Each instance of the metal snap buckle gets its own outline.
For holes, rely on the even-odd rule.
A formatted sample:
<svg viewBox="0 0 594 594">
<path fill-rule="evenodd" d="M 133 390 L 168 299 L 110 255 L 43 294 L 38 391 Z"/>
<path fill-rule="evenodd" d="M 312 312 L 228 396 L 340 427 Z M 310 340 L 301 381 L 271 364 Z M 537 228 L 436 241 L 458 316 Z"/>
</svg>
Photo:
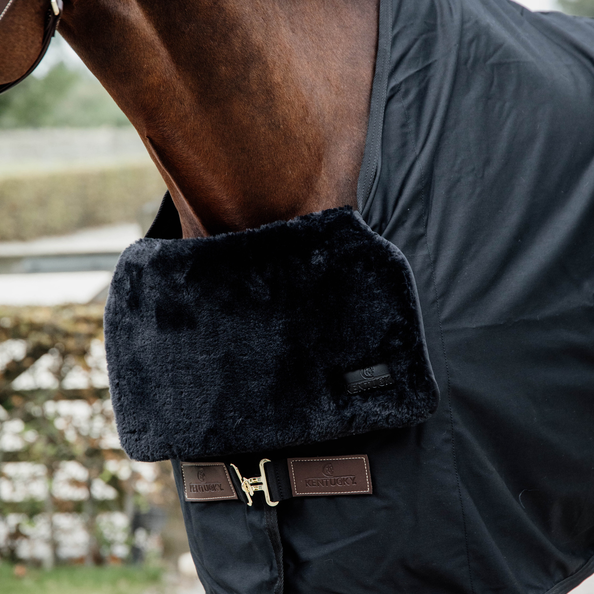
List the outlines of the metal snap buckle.
<svg viewBox="0 0 594 594">
<path fill-rule="evenodd" d="M 51 0 L 51 5 L 53 12 L 55 16 L 59 16 L 61 14 L 62 8 L 62 4 L 63 3 L 58 0 Z"/>
<path fill-rule="evenodd" d="M 252 498 L 255 492 L 260 491 L 264 492 L 266 502 L 270 507 L 274 507 L 278 505 L 279 501 L 272 501 L 268 485 L 264 467 L 265 463 L 272 462 L 268 459 L 263 459 L 259 462 L 259 466 L 261 475 L 258 477 L 250 478 L 246 478 L 242 476 L 237 466 L 233 464 L 229 464 L 235 471 L 241 484 L 242 489 L 246 495 L 247 499 L 247 505 L 252 507 L 253 503 Z"/>
</svg>

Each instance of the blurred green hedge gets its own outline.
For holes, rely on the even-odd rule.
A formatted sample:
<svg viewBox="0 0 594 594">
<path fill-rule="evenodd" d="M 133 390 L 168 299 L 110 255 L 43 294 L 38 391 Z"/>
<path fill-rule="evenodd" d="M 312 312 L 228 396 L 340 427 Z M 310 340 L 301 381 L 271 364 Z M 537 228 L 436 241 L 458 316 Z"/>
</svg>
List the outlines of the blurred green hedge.
<svg viewBox="0 0 594 594">
<path fill-rule="evenodd" d="M 98 523 L 99 514 L 105 512 L 123 512 L 128 518 L 131 531 L 134 511 L 147 511 L 152 505 L 165 509 L 177 504 L 177 496 L 169 463 L 153 464 L 153 482 L 149 483 L 115 442 L 115 427 L 108 389 L 105 385 L 105 361 L 103 347 L 103 307 L 99 305 L 64 305 L 52 307 L 0 307 L 0 436 L 11 422 L 19 421 L 22 427 L 17 433 L 21 442 L 20 446 L 0 449 L 0 479 L 11 482 L 5 470 L 8 463 L 32 463 L 45 466 L 47 485 L 51 487 L 63 462 L 76 462 L 89 473 L 86 479 L 68 481 L 71 486 L 86 488 L 88 495 L 85 499 L 62 497 L 50 488 L 44 495 L 20 499 L 0 498 L 0 520 L 10 514 L 19 514 L 19 519 L 0 540 L 0 559 L 16 562 L 22 560 L 20 544 L 27 535 L 21 528 L 34 522 L 44 514 L 82 514 L 90 542 L 88 550 L 81 544 L 80 557 L 70 557 L 71 562 L 92 564 L 118 561 L 122 556 L 114 557 L 113 543 Z M 44 368 L 56 379 L 54 387 L 35 386 L 19 389 L 12 382 L 33 368 L 45 354 L 51 358 Z M 58 532 L 51 521 L 45 541 L 49 546 L 50 555 L 46 559 L 46 567 L 51 567 L 56 560 Z M 114 498 L 99 498 L 93 494 L 93 483 L 101 481 L 116 492 Z M 74 372 L 86 374 L 87 386 L 68 387 L 67 377 Z M 58 407 L 65 401 L 82 405 L 87 412 L 81 416 Z M 0 594 L 10 594 L 12 590 L 4 588 L 3 569 L 0 564 Z M 168 535 L 169 541 L 162 539 L 171 551 L 178 550 L 178 542 Z M 125 473 L 116 470 L 107 463 L 117 462 L 119 467 L 130 470 Z M 22 349 L 16 352 L 5 347 L 21 343 Z M 132 545 L 134 534 L 130 533 L 125 544 Z M 175 522 L 166 530 L 178 531 Z M 82 585 L 78 591 L 88 592 Z M 43 587 L 38 592 L 47 592 Z"/>
<path fill-rule="evenodd" d="M 135 221 L 143 204 L 160 198 L 165 190 L 165 185 L 157 170 L 150 164 L 92 170 L 60 171 L 0 178 L 0 241 L 25 240 L 47 235 L 63 234 L 85 227 Z"/>
<path fill-rule="evenodd" d="M 579 16 L 594 17 L 594 0 L 558 0 L 561 8 L 565 12 L 575 15 Z"/>
<path fill-rule="evenodd" d="M 128 120 L 96 78 L 88 71 L 82 72 L 78 69 L 72 69 L 63 63 L 57 63 L 44 77 L 31 76 L 5 94 L 0 96 L 0 129 L 6 129 L 40 127 L 87 127 L 107 125 L 112 126 L 130 126 Z"/>
</svg>

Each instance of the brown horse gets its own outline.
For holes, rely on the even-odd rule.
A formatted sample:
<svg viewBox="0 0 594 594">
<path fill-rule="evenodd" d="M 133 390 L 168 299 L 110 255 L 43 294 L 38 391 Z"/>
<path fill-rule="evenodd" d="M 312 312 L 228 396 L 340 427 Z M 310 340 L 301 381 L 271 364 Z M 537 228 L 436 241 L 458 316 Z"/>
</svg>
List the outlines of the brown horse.
<svg viewBox="0 0 594 594">
<path fill-rule="evenodd" d="M 396 432 L 379 431 L 270 452 L 280 476 L 274 476 L 283 505 L 267 509 L 261 497 L 248 514 L 240 504 L 193 505 L 180 461 L 203 457 L 171 448 L 176 476 L 194 558 L 208 592 L 309 592 L 475 594 L 486 592 L 566 594 L 594 571 L 594 452 L 592 447 L 594 310 L 594 135 L 594 22 L 555 14 L 534 14 L 512 2 L 495 0 L 350 0 L 68 0 L 60 30 L 130 118 L 171 190 L 186 237 L 240 230 L 347 203 L 354 206 L 369 114 L 370 131 L 365 160 L 372 150 L 373 191 L 361 209 L 369 225 L 406 254 L 415 276 L 431 360 L 443 403 L 428 422 Z M 110 320 L 119 337 L 113 361 L 131 354 L 121 371 L 138 385 L 128 403 L 135 411 L 126 434 L 134 442 L 193 445 L 197 427 L 204 430 L 203 410 L 194 404 L 199 381 L 184 383 L 199 356 L 195 328 L 206 328 L 219 341 L 202 360 L 215 361 L 202 378 L 221 388 L 229 407 L 215 410 L 227 423 L 253 350 L 272 357 L 258 368 L 276 379 L 296 357 L 261 339 L 247 345 L 271 309 L 263 305 L 240 331 L 235 323 L 243 316 L 193 316 L 198 293 L 183 290 L 210 275 L 214 287 L 241 278 L 242 291 L 273 302 L 271 284 L 246 266 L 229 274 L 223 266 L 240 250 L 217 251 L 198 274 L 192 250 L 244 241 L 246 234 L 195 242 L 141 242 L 131 248 Z M 0 21 L 0 82 L 17 79 L 37 59 L 50 0 L 14 0 Z M 330 498 L 314 503 L 293 496 L 325 494 L 297 491 L 289 476 L 289 462 L 343 461 L 370 458 L 365 470 L 343 470 L 375 497 Z M 367 277 L 370 297 L 358 298 L 362 282 L 356 276 L 341 293 L 356 312 L 387 317 L 377 302 L 375 268 Z M 302 287 L 312 275 L 333 282 L 319 255 L 306 250 L 300 271 Z M 265 460 L 236 460 L 249 485 L 265 488 Z M 261 403 L 255 396 L 223 434 L 235 436 Z M 216 473 L 210 485 L 232 485 L 224 461 L 199 463 Z M 305 354 L 298 364 L 302 377 L 321 377 L 324 354 L 307 364 Z M 307 346 L 328 331 L 305 313 L 299 321 L 309 330 Z M 322 310 L 334 326 L 365 331 L 372 327 Z M 276 390 L 280 398 L 264 411 L 282 410 L 298 419 L 284 390 Z M 301 475 L 317 489 L 334 473 L 334 468 Z M 363 361 L 357 372 L 368 379 L 383 359 Z M 258 423 L 248 437 L 262 430 L 276 437 L 278 425 Z M 240 313 L 245 295 L 230 288 L 225 298 L 236 297 Z M 155 410 L 165 429 L 153 433 Z M 316 293 L 333 305 L 331 288 Z M 170 365 L 177 352 L 187 357 L 182 365 Z M 321 414 L 309 426 L 327 427 Z M 261 244 L 271 253 L 281 242 Z M 288 327 L 280 313 L 275 329 Z M 168 271 L 179 285 L 162 281 Z M 340 270 L 358 271 L 349 260 Z M 143 366 L 142 351 L 153 358 Z"/>
<path fill-rule="evenodd" d="M 164 3 L 141 0 L 66 0 L 59 30 L 112 96 L 135 127 L 168 186 L 179 213 L 185 238 L 241 230 L 276 220 L 345 204 L 356 206 L 356 187 L 365 141 L 377 39 L 378 0 L 325 0 L 316 3 L 305 0 L 174 0 Z M 10 82 L 23 74 L 39 54 L 48 0 L 12 0 L 0 24 L 3 51 L 0 55 L 0 83 Z"/>
</svg>

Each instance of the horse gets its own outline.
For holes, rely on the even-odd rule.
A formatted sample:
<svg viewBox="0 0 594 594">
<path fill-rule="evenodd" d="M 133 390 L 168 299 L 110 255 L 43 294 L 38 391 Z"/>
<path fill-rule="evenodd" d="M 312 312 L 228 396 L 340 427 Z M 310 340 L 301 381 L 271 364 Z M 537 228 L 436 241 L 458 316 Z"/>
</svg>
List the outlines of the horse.
<svg viewBox="0 0 594 594">
<path fill-rule="evenodd" d="M 429 356 L 442 399 L 435 414 L 418 425 L 286 448 L 260 460 L 260 477 L 244 478 L 245 468 L 258 472 L 258 461 L 245 454 L 206 461 L 172 461 L 194 561 L 208 593 L 313 592 L 475 594 L 485 592 L 566 594 L 594 572 L 594 458 L 591 433 L 594 374 L 593 342 L 594 164 L 594 22 L 555 13 L 537 15 L 508 0 L 173 0 L 165 4 L 147 0 L 68 0 L 61 11 L 58 0 L 7 0 L 0 19 L 0 85 L 14 82 L 28 71 L 46 45 L 48 26 L 60 12 L 60 31 L 130 119 L 167 184 L 181 232 L 170 236 L 154 235 L 128 253 L 142 256 L 130 269 L 139 283 L 154 254 L 176 286 L 169 294 L 152 281 L 147 320 L 161 324 L 170 344 L 188 319 L 167 310 L 177 298 L 197 302 L 183 282 L 208 268 L 214 296 L 242 278 L 244 293 L 275 294 L 263 283 L 223 265 L 255 237 L 277 237 L 270 251 L 284 246 L 276 230 L 301 229 L 318 212 L 350 217 L 336 207 L 356 208 L 379 244 L 399 246 L 414 272 Z M 301 478 L 313 488 L 349 484 L 359 495 L 311 498 L 295 488 L 296 475 L 279 478 L 275 493 L 283 500 L 276 508 L 269 486 L 296 461 L 306 464 L 324 462 L 314 474 L 302 467 Z M 371 406 L 392 380 L 382 361 L 369 361 L 359 374 L 367 390 L 353 399 Z M 225 245 L 225 259 L 178 266 L 172 253 Z M 137 310 L 143 298 L 124 275 L 119 287 L 122 302 Z M 165 404 L 184 422 L 185 391 L 174 386 Z M 249 494 L 249 503 L 211 500 L 233 485 Z M 323 259 L 314 250 L 298 273 L 306 278 Z M 333 290 L 329 287 L 321 326 L 332 323 Z M 229 305 L 228 332 L 245 321 Z M 228 364 L 248 360 L 251 345 L 245 343 Z M 343 292 L 355 294 L 361 282 L 354 271 Z M 188 497 L 188 484 L 207 496 L 203 503 Z M 373 310 L 373 303 L 354 301 L 353 312 Z M 260 333 L 265 324 L 252 320 L 251 331 Z M 263 246 L 257 263 L 268 262 Z"/>
<path fill-rule="evenodd" d="M 195 237 L 240 230 L 335 206 L 356 205 L 356 183 L 363 153 L 376 48 L 378 0 L 332 0 L 315 7 L 309 2 L 180 1 L 168 3 L 70 0 L 66 2 L 59 26 L 60 32 L 119 105 L 134 126 L 165 181 L 180 215 L 184 237 Z M 8 49 L 0 58 L 0 85 L 22 76 L 40 52 L 47 1 L 14 0 L 0 23 L 0 36 Z"/>
</svg>

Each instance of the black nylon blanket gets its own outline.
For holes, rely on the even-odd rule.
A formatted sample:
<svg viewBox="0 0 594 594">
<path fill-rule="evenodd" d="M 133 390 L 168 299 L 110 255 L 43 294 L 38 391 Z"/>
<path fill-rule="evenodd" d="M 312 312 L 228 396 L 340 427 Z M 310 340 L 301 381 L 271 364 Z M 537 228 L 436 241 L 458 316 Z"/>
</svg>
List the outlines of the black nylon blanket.
<svg viewBox="0 0 594 594">
<path fill-rule="evenodd" d="M 414 272 L 423 315 L 429 353 L 442 398 L 438 411 L 423 424 L 274 452 L 286 456 L 368 454 L 375 495 L 367 497 L 323 497 L 282 502 L 274 516 L 260 508 L 247 513 L 243 503 L 183 504 L 191 550 L 208 594 L 280 592 L 295 594 L 334 592 L 353 594 L 489 594 L 566 594 L 594 571 L 594 22 L 558 14 L 535 14 L 507 0 L 381 0 L 378 49 L 367 144 L 359 181 L 359 208 L 369 227 L 402 249 Z"/>
<path fill-rule="evenodd" d="M 397 465 L 400 472 L 397 542 L 387 554 L 398 561 L 392 575 L 394 591 L 486 594 L 567 593 L 594 571 L 594 68 L 594 21 L 555 13 L 537 14 L 506 0 L 383 0 L 376 76 L 367 150 L 360 179 L 360 210 L 372 228 L 399 246 L 411 263 L 419 289 L 430 355 L 443 399 L 437 414 L 412 435 Z M 391 591 L 372 579 L 368 592 Z M 404 458 L 420 447 L 422 451 L 414 464 Z"/>
</svg>

